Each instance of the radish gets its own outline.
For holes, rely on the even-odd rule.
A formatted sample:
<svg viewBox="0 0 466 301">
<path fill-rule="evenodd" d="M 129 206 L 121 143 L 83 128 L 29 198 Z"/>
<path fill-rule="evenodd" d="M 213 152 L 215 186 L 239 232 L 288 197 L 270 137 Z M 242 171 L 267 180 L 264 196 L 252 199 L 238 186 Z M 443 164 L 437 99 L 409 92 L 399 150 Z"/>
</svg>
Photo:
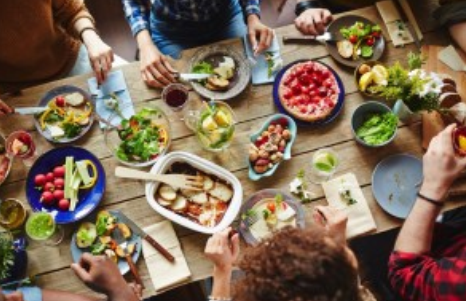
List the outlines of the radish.
<svg viewBox="0 0 466 301">
<path fill-rule="evenodd" d="M 50 205 L 54 203 L 54 195 L 49 191 L 44 191 L 42 194 L 41 198 L 41 202 L 42 202 L 46 205 Z"/>
<path fill-rule="evenodd" d="M 46 181 L 47 182 L 53 182 L 55 177 L 54 176 L 53 172 L 50 172 L 45 175 Z"/>
<path fill-rule="evenodd" d="M 46 181 L 46 176 L 42 174 L 39 174 L 35 176 L 34 182 L 36 186 L 41 187 L 44 185 L 45 185 Z"/>
<path fill-rule="evenodd" d="M 64 179 L 62 178 L 55 178 L 54 182 L 53 183 L 56 189 L 63 189 L 64 187 Z"/>
<path fill-rule="evenodd" d="M 54 184 L 50 182 L 46 182 L 48 183 L 45 183 L 44 187 L 44 191 L 50 191 L 50 192 L 54 190 L 55 188 Z"/>
<path fill-rule="evenodd" d="M 58 201 L 64 198 L 64 191 L 59 189 L 55 190 L 53 193 L 54 199 Z"/>
<path fill-rule="evenodd" d="M 58 203 L 58 207 L 59 209 L 64 211 L 68 211 L 70 206 L 70 203 L 68 199 L 63 199 L 65 198 L 61 199 Z"/>
<path fill-rule="evenodd" d="M 55 167 L 55 170 L 54 168 L 53 173 L 55 177 L 64 178 L 65 174 L 65 167 L 63 166 L 57 166 L 59 167 Z"/>
</svg>

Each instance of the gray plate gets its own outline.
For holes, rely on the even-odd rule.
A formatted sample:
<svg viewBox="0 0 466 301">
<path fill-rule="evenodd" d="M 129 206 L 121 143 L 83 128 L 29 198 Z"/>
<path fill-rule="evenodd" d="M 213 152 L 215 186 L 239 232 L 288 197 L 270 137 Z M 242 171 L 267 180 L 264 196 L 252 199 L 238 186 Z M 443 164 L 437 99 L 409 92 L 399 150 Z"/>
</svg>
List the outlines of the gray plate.
<svg viewBox="0 0 466 301">
<path fill-rule="evenodd" d="M 398 154 L 389 157 L 381 161 L 376 167 L 372 176 L 372 189 L 376 200 L 383 210 L 392 215 L 399 218 L 404 219 L 408 216 L 414 204 L 418 190 L 416 186 L 422 181 L 423 173 L 422 161 L 413 155 L 405 154 Z"/>
<path fill-rule="evenodd" d="M 128 243 L 135 243 L 136 245 L 135 251 L 132 256 L 133 262 L 137 262 L 141 254 L 142 248 L 142 238 L 134 233 L 134 229 L 131 229 L 132 235 L 128 241 Z M 89 252 L 89 248 L 83 249 L 78 248 L 76 244 L 76 231 L 73 235 L 72 240 L 70 246 L 73 262 L 78 263 L 83 253 Z M 129 266 L 125 259 L 119 258 L 118 261 L 118 267 L 122 275 L 124 275 L 130 271 Z M 110 214 L 118 218 L 119 216 L 119 210 L 109 210 Z M 96 220 L 96 216 L 94 214 L 93 218 L 87 220 L 95 224 Z"/>
<path fill-rule="evenodd" d="M 201 49 L 194 54 L 190 62 L 187 73 L 190 73 L 194 65 L 200 62 L 206 61 L 212 63 L 216 63 L 222 56 L 229 56 L 234 60 L 236 65 L 235 74 L 227 91 L 212 91 L 206 88 L 198 82 L 194 81 L 191 82 L 193 89 L 199 94 L 209 100 L 211 99 L 220 100 L 229 100 L 235 97 L 245 90 L 249 83 L 251 78 L 251 70 L 248 61 L 243 55 L 223 46 L 209 46 Z"/>
</svg>

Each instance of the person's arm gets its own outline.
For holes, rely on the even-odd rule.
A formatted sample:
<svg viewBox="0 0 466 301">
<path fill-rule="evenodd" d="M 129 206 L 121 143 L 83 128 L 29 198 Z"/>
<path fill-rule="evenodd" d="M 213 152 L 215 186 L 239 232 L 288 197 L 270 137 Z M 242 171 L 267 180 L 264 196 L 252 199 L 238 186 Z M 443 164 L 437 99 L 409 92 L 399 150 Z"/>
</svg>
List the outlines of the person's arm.
<svg viewBox="0 0 466 301">
<path fill-rule="evenodd" d="M 2 100 L 0 98 L 0 118 L 6 115 L 13 113 L 13 109 Z"/>
<path fill-rule="evenodd" d="M 449 32 L 452 37 L 464 52 L 466 52 L 466 20 L 463 22 L 461 22 L 453 25 L 449 27 Z"/>
<path fill-rule="evenodd" d="M 53 0 L 52 2 L 54 15 L 54 21 L 60 24 L 66 30 L 69 35 L 82 40 L 87 49 L 93 70 L 94 70 L 98 83 L 102 83 L 106 78 L 107 73 L 111 68 L 113 60 L 113 53 L 111 48 L 102 41 L 96 30 L 93 18 L 88 11 L 83 0 Z"/>
<path fill-rule="evenodd" d="M 71 301 L 101 301 L 101 299 L 97 298 L 90 297 L 62 291 L 58 291 L 46 289 L 42 290 L 42 301 L 64 301 L 62 300 Z"/>
<path fill-rule="evenodd" d="M 231 228 L 227 228 L 221 232 L 213 235 L 208 241 L 206 245 L 205 252 L 206 257 L 214 263 L 213 278 L 213 288 L 211 294 L 210 299 L 215 300 L 220 300 L 231 299 L 231 292 L 230 288 L 231 276 L 233 265 L 238 258 L 240 249 L 238 232 L 229 239 Z"/>
<path fill-rule="evenodd" d="M 332 13 L 328 9 L 324 8 L 320 1 L 316 0 L 299 0 L 296 6 L 295 13 L 297 17 L 295 20 L 295 25 L 298 30 L 302 33 L 306 35 L 317 35 L 325 33 L 326 24 L 327 26 L 333 19 Z"/>
<path fill-rule="evenodd" d="M 104 256 L 93 256 L 86 252 L 81 258 L 79 264 L 74 263 L 70 266 L 75 273 L 88 287 L 97 292 L 107 295 L 109 301 L 139 301 L 139 298 L 130 286 L 126 282 L 119 272 L 117 265 L 108 258 Z"/>
<path fill-rule="evenodd" d="M 274 35 L 273 30 L 267 26 L 262 23 L 260 19 L 260 0 L 241 0 L 240 3 L 242 7 L 245 18 L 248 28 L 248 37 L 254 52 L 254 55 L 257 55 L 268 49 L 272 43 Z"/>
</svg>

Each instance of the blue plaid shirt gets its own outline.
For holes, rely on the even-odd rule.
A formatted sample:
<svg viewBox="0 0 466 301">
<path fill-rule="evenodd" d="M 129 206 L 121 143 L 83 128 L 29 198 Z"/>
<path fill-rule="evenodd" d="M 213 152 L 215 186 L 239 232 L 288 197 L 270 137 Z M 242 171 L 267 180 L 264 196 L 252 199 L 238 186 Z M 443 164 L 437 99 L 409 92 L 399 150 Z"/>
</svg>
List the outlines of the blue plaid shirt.
<svg viewBox="0 0 466 301">
<path fill-rule="evenodd" d="M 145 29 L 150 30 L 149 21 L 149 14 L 151 10 L 157 14 L 166 17 L 167 19 L 174 20 L 205 22 L 214 18 L 220 11 L 226 7 L 225 0 L 179 0 L 175 1 L 171 0 L 122 0 L 126 17 L 131 27 L 133 35 Z M 240 0 L 240 3 L 246 16 L 253 14 L 260 14 L 259 0 Z"/>
</svg>

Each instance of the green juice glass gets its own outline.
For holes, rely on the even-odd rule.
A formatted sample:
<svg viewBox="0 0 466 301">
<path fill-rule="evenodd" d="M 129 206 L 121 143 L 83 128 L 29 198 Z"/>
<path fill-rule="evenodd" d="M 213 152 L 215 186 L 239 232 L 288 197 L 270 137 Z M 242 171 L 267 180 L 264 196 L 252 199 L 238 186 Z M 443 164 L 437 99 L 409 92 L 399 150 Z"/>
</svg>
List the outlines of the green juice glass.
<svg viewBox="0 0 466 301">
<path fill-rule="evenodd" d="M 313 183 L 317 184 L 321 184 L 329 180 L 333 175 L 336 171 L 339 164 L 339 158 L 336 152 L 332 149 L 328 148 L 323 148 L 325 149 L 321 149 L 314 153 L 313 158 L 312 158 L 310 179 Z"/>
<path fill-rule="evenodd" d="M 26 223 L 25 229 L 27 234 L 30 239 L 44 243 L 46 245 L 58 245 L 63 240 L 64 234 L 63 228 L 57 225 L 55 221 L 53 216 L 49 213 L 45 212 L 35 212 L 30 215 Z"/>
</svg>

